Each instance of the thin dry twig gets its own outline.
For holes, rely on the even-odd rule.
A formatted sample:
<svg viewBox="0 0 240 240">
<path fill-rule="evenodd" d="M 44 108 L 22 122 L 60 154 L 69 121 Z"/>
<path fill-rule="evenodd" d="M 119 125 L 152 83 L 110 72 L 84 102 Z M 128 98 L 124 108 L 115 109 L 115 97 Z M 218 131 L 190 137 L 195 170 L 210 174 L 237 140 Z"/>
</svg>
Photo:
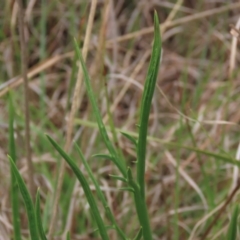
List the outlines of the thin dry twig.
<svg viewBox="0 0 240 240">
<path fill-rule="evenodd" d="M 32 78 L 37 75 L 41 72 L 49 68 L 58 62 L 64 59 L 69 58 L 73 56 L 73 52 L 68 52 L 68 53 L 60 55 L 57 55 L 46 60 L 38 64 L 28 71 L 27 76 L 28 78 Z M 20 77 L 15 77 L 0 85 L 0 97 L 4 96 L 9 90 L 17 87 L 23 83 L 23 77 L 19 76 Z"/>
<path fill-rule="evenodd" d="M 220 5 L 215 1 L 204 6 L 211 7 L 204 10 L 202 6 L 187 2 L 178 9 L 183 0 L 169 1 L 150 1 L 147 7 L 147 1 L 139 1 L 134 5 L 126 5 L 126 0 L 119 0 L 110 10 L 111 16 L 104 15 L 105 20 L 98 14 L 94 18 L 99 27 L 100 36 L 89 45 L 93 54 L 88 65 L 91 70 L 94 85 L 98 79 L 94 78 L 104 65 L 104 72 L 110 80 L 107 86 L 114 101 L 112 107 L 119 146 L 129 162 L 136 157 L 133 144 L 121 137 L 120 130 L 127 131 L 137 137 L 135 125 L 138 114 L 137 110 L 149 54 L 149 37 L 140 31 L 134 36 L 139 40 L 133 45 L 127 40 L 119 43 L 115 40 L 127 33 L 141 29 L 135 29 L 136 26 L 151 25 L 151 11 L 154 4 L 159 10 L 159 14 L 168 16 L 160 28 L 163 32 L 163 42 L 170 38 L 162 61 L 159 88 L 161 95 L 157 93 L 152 107 L 149 125 L 149 135 L 157 137 L 149 137 L 149 154 L 146 159 L 154 157 L 153 161 L 148 162 L 149 170 L 146 175 L 146 180 L 149 184 L 148 199 L 152 227 L 154 231 L 166 226 L 162 233 L 157 234 L 157 239 L 171 239 L 172 229 L 171 216 L 179 213 L 178 225 L 184 229 L 179 230 L 179 238 L 186 239 L 190 232 L 190 239 L 199 239 L 225 203 L 225 201 L 237 184 L 238 170 L 232 174 L 233 167 L 228 164 L 221 165 L 219 170 L 224 171 L 224 178 L 217 178 L 215 182 L 232 180 L 232 185 L 223 201 L 208 213 L 204 214 L 205 207 L 191 205 L 176 209 L 170 201 L 174 192 L 173 186 L 176 178 L 174 167 L 166 161 L 157 162 L 157 157 L 163 157 L 159 147 L 160 142 L 168 149 L 167 141 L 182 141 L 182 145 L 188 145 L 190 138 L 178 139 L 175 135 L 177 129 L 186 127 L 192 137 L 192 143 L 200 149 L 211 148 L 211 152 L 220 149 L 220 153 L 236 147 L 235 134 L 238 129 L 240 114 L 236 112 L 237 98 L 240 84 L 238 71 L 228 75 L 230 68 L 230 61 L 225 61 L 227 53 L 231 54 L 238 49 L 231 50 L 231 39 L 226 31 L 226 21 L 219 21 L 213 32 L 210 25 L 202 24 L 196 28 L 196 23 L 205 19 L 200 17 L 195 21 L 192 17 L 212 8 L 217 9 Z M 48 106 L 48 114 L 46 120 L 58 127 L 58 132 L 65 123 L 66 130 L 70 112 L 69 110 L 66 117 L 65 103 L 70 101 L 66 89 L 67 79 L 73 76 L 71 62 L 75 52 L 67 52 L 68 56 L 64 56 L 67 49 L 71 32 L 87 21 L 89 16 L 80 19 L 77 9 L 82 7 L 80 0 L 72 6 L 62 3 L 58 12 L 48 12 L 46 30 L 50 34 L 46 34 L 47 45 L 42 49 L 49 57 L 29 69 L 27 74 L 29 79 L 29 92 L 34 91 L 29 103 L 34 105 L 38 104 L 40 89 L 41 70 L 56 71 L 46 75 L 47 85 L 45 102 Z M 3 81 L 0 85 L 0 95 L 24 82 L 23 77 L 14 73 L 14 62 L 18 33 L 16 26 L 18 18 L 18 5 L 16 1 L 6 7 L 6 14 L 11 13 L 11 18 L 3 23 L 7 38 L 10 34 L 11 43 L 5 37 L 0 44 L 0 51 L 3 51 Z M 201 162 L 206 163 L 193 151 L 186 158 L 185 149 L 181 153 L 180 174 L 188 181 L 190 185 L 182 181 L 179 188 L 187 194 L 178 196 L 184 205 L 188 193 L 196 195 L 189 186 L 194 187 L 194 183 L 187 177 L 193 174 L 197 182 L 196 192 L 201 192 L 197 188 L 202 186 Z M 53 237 L 61 239 L 65 236 L 69 229 L 75 236 L 74 218 L 80 202 L 84 207 L 88 207 L 81 198 L 83 191 L 76 180 L 67 212 L 67 217 L 64 223 L 60 220 L 59 205 Z M 98 133 L 96 122 L 87 121 L 88 110 L 85 106 L 80 110 L 84 115 L 84 119 L 75 119 L 72 135 L 75 135 L 71 143 L 80 137 L 88 141 L 81 146 L 86 156 L 92 151 L 88 150 L 95 144 L 100 144 L 95 139 Z M 40 4 L 36 5 L 35 0 L 29 0 L 25 9 L 25 28 L 28 23 L 31 31 L 31 43 L 38 43 L 37 36 L 42 36 L 38 26 L 32 22 L 36 17 L 44 24 L 39 10 Z M 109 201 L 118 222 L 131 211 L 131 199 L 127 192 L 121 193 L 121 204 L 118 203 L 118 192 L 108 192 L 110 196 Z M 41 158 L 49 166 L 49 170 L 56 167 L 56 160 L 34 153 L 32 148 L 32 158 L 35 169 L 35 163 L 41 164 Z M 94 163 L 93 170 L 99 175 L 105 176 L 113 170 L 111 164 Z M 35 184 L 45 184 L 47 189 L 42 192 L 45 202 L 48 192 L 55 191 L 43 175 L 35 176 Z M 237 14 L 240 7 L 217 15 L 210 14 L 207 18 L 209 22 L 215 22 L 217 16 L 224 16 L 226 12 L 232 19 L 238 20 Z M 12 233 L 10 214 L 4 214 L 3 231 L 6 238 Z M 9 197 L 2 185 L 0 191 L 8 196 L 1 198 L 1 211 L 6 213 L 12 210 L 7 202 Z M 218 238 L 226 231 L 225 227 L 216 233 L 214 225 L 207 238 Z M 32 49 L 30 65 L 39 60 L 39 49 Z M 206 170 L 207 175 L 216 170 L 216 163 L 210 161 Z M 8 163 L 1 162 L 0 175 L 6 177 Z M 0 134 L 0 159 L 5 151 L 2 142 L 7 138 Z M 98 104 L 102 104 L 103 114 L 106 117 L 106 100 L 101 98 Z M 85 239 L 93 230 L 89 221 L 86 225 Z M 1 133 L 8 131 L 7 123 L 1 121 L 0 128 Z M 13 70 L 4 81 L 4 72 L 13 64 Z M 219 194 L 226 186 L 220 184 L 217 192 L 211 192 L 217 198 Z M 38 126 L 31 119 L 31 123 L 37 130 L 31 138 L 35 136 L 39 139 Z M 85 90 L 82 86 L 78 100 L 81 104 Z M 98 2 L 101 7 L 100 11 L 104 11 L 107 0 Z M 199 211 L 203 216 L 198 220 L 191 212 Z M 21 142 L 21 132 L 16 128 L 16 140 Z M 165 206 L 165 213 L 158 215 L 159 205 Z M 60 223 L 62 228 L 62 236 L 55 236 Z M 27 173 L 27 164 L 20 168 L 22 174 Z M 187 226 L 189 222 L 195 224 L 191 232 Z M 130 215 L 127 222 L 135 221 L 135 217 Z M 126 224 L 125 231 L 131 231 L 131 226 Z M 181 10 L 181 18 L 173 15 Z M 95 88 L 97 95 L 100 89 L 96 84 Z M 70 14 L 66 11 L 77 6 Z M 182 49 L 190 50 L 186 56 Z M 113 184 L 121 188 L 120 181 Z M 111 136 L 109 123 L 106 128 Z M 191 47 L 183 45 L 191 41 Z M 53 83 L 59 79 L 56 89 Z M 220 6 L 230 5 L 234 3 L 224 3 Z M 185 22 L 180 22 L 187 17 L 191 17 Z M 92 1 L 88 1 L 88 12 Z M 235 65 L 239 57 L 237 51 L 236 56 Z M 177 150 L 170 148 L 173 155 Z M 181 103 L 186 107 L 181 111 Z M 161 7 L 169 8 L 162 12 Z M 235 38 L 240 36 L 236 30 Z M 74 21 L 68 17 L 74 15 Z M 221 50 L 217 51 L 217 43 Z M 154 183 L 160 181 L 155 188 Z M 111 235 L 110 239 L 118 239 Z M 93 130 L 92 137 L 88 134 Z M 108 120 L 104 117 L 104 124 Z M 85 131 L 86 126 L 90 131 Z M 176 26 L 172 27 L 172 21 Z M 36 39 L 32 39 L 33 33 Z M 184 214 L 184 219 L 180 214 Z M 225 214 L 226 210 L 219 219 Z"/>
<path fill-rule="evenodd" d="M 187 22 L 199 19 L 206 17 L 211 16 L 215 14 L 219 14 L 225 11 L 238 8 L 240 7 L 240 3 L 233 3 L 235 4 L 230 4 L 226 6 L 221 7 L 214 9 L 209 10 L 185 17 L 180 18 L 170 22 L 165 22 L 165 23 L 161 25 L 161 31 L 166 28 L 171 27 L 182 24 L 187 23 Z M 119 42 L 123 42 L 129 40 L 129 39 L 141 36 L 152 33 L 154 29 L 152 28 L 154 27 L 149 27 L 142 29 L 139 31 L 137 31 L 121 36 L 108 41 L 109 45 L 110 44 L 116 41 Z"/>
<path fill-rule="evenodd" d="M 107 21 L 109 17 L 110 6 L 109 1 L 110 3 L 110 0 L 106 0 L 104 3 L 102 15 L 102 20 L 101 27 L 99 33 L 97 51 L 95 59 L 95 66 L 94 73 L 96 77 L 102 69 L 103 64 L 102 60 L 103 56 L 103 53 L 105 49 L 106 37 L 106 33 Z"/>
<path fill-rule="evenodd" d="M 166 28 L 170 23 L 171 25 L 172 19 L 173 19 L 182 3 L 182 0 L 178 0 L 173 9 L 168 16 L 168 17 L 165 22 L 161 25 L 161 30 L 162 34 L 165 32 Z M 112 113 L 122 98 L 129 88 L 131 84 L 131 82 L 129 81 L 127 82 L 126 82 L 124 86 L 118 95 L 115 99 L 113 104 L 111 105 L 110 110 Z M 150 51 L 146 51 L 142 58 L 140 62 L 136 67 L 132 74 L 131 74 L 130 78 L 134 79 L 137 74 L 141 69 L 147 58 L 149 57 Z M 104 122 L 107 122 L 108 118 L 108 114 L 106 114 L 103 119 Z M 111 41 L 112 40 L 108 41 L 111 42 Z M 116 40 L 117 42 L 117 39 Z"/>
<path fill-rule="evenodd" d="M 183 2 L 183 0 L 178 0 L 174 6 L 172 10 L 165 21 L 162 27 L 161 28 L 161 32 L 164 33 L 168 24 L 170 24 L 172 20 L 175 16 L 176 14 L 179 10 L 180 9 Z"/>
<path fill-rule="evenodd" d="M 205 17 L 210 16 L 224 12 L 232 9 L 236 9 L 240 7 L 240 3 L 236 3 L 225 6 L 214 9 L 209 10 L 192 15 L 185 17 L 180 18 L 173 21 L 167 21 L 162 24 L 161 25 L 161 31 L 164 32 L 167 28 L 172 27 L 192 21 L 200 19 Z M 148 27 L 150 28 L 145 28 L 139 31 L 138 31 L 131 33 L 106 41 L 106 45 L 109 46 L 115 41 L 119 42 L 123 42 L 135 37 L 138 37 L 144 35 L 149 34 L 153 32 L 153 27 Z M 0 97 L 4 96 L 9 90 L 18 86 L 22 83 L 23 79 L 14 78 L 1 85 L 0 86 Z M 73 56 L 73 52 L 69 52 L 63 55 L 65 57 L 58 56 L 58 58 L 53 57 L 43 63 L 40 63 L 38 66 L 44 65 L 44 70 L 51 66 L 52 66 L 53 59 L 55 63 L 65 58 L 71 57 Z M 176 4 L 176 8 L 174 8 L 174 12 L 178 9 Z M 39 67 L 39 69 L 38 73 L 42 71 Z M 52 63 L 48 65 L 48 61 Z M 34 72 L 34 77 L 37 73 Z"/>
<path fill-rule="evenodd" d="M 78 73 L 76 86 L 74 92 L 73 101 L 69 118 L 67 124 L 67 130 L 66 143 L 64 148 L 66 152 L 69 152 L 71 147 L 74 122 L 74 118 L 77 111 L 80 105 L 79 96 L 81 90 L 82 82 L 82 77 L 83 75 L 81 66 L 79 64 L 79 69 Z M 65 170 L 65 161 L 62 161 L 60 166 L 59 175 L 59 176 L 56 189 L 54 202 L 53 207 L 52 216 L 50 222 L 49 233 L 48 235 L 50 240 L 53 238 L 54 227 L 55 225 L 57 214 L 57 210 L 58 208 L 61 191 Z M 94 18 L 95 13 L 97 4 L 97 0 L 93 0 L 91 4 L 90 14 L 88 20 L 86 33 L 82 52 L 84 60 L 86 59 L 89 47 L 90 37 L 91 35 Z"/>
<path fill-rule="evenodd" d="M 239 174 L 239 167 L 238 169 L 235 165 L 233 168 L 232 180 L 232 184 L 231 189 L 232 191 L 237 185 L 238 178 Z M 238 148 L 236 153 L 236 157 L 235 158 L 240 161 L 240 144 L 239 142 Z"/>
<path fill-rule="evenodd" d="M 27 48 L 25 39 L 24 34 L 24 12 L 22 2 L 21 0 L 18 0 L 19 10 L 18 14 L 19 20 L 18 22 L 19 24 L 20 41 L 21 47 L 21 69 L 23 78 L 24 86 L 24 98 L 25 118 L 25 143 L 26 153 L 28 172 L 28 183 L 30 192 L 32 196 L 33 199 L 35 195 L 34 179 L 33 175 L 33 165 L 31 157 L 30 136 L 30 124 L 29 103 L 29 94 L 28 87 L 27 66 Z"/>
</svg>

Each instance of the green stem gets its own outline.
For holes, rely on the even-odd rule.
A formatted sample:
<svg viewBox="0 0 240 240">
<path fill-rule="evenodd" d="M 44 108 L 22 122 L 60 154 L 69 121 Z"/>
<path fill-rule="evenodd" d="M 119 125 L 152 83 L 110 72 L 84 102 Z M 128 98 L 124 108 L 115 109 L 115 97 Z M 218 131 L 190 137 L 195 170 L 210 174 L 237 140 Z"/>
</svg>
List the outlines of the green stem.
<svg viewBox="0 0 240 240">
<path fill-rule="evenodd" d="M 139 221 L 141 225 L 143 232 L 143 236 L 144 240 L 152 240 L 152 235 L 151 230 L 148 213 L 146 203 L 144 198 L 143 200 L 140 190 L 139 185 L 134 181 L 132 175 L 131 170 L 132 169 L 128 168 L 128 180 L 129 186 L 133 188 L 134 192 L 134 197 L 135 205 L 138 216 Z"/>
</svg>

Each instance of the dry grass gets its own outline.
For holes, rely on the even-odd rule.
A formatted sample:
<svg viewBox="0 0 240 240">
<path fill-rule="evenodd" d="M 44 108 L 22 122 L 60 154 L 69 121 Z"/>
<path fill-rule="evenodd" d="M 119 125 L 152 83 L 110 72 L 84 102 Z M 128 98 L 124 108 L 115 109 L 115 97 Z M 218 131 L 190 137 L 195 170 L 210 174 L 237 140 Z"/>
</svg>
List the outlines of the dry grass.
<svg viewBox="0 0 240 240">
<path fill-rule="evenodd" d="M 171 148 L 161 142 L 172 142 L 201 149 L 235 156 L 238 147 L 240 114 L 238 110 L 240 102 L 239 95 L 240 87 L 239 54 L 237 50 L 238 41 L 231 37 L 229 24 L 239 24 L 240 5 L 238 1 L 231 1 L 227 4 L 216 1 L 164 1 L 158 0 L 146 1 L 107 0 L 98 2 L 89 42 L 89 50 L 86 62 L 91 75 L 99 105 L 105 123 L 109 125 L 103 79 L 107 76 L 107 85 L 115 127 L 136 133 L 139 113 L 139 105 L 150 56 L 153 26 L 153 10 L 157 10 L 160 18 L 164 51 L 150 119 L 149 134 L 159 141 L 150 138 L 147 155 L 147 200 L 155 239 L 199 239 L 214 218 L 213 211 L 218 212 L 237 182 L 238 171 L 231 166 L 188 150 Z M 90 6 L 89 1 L 72 1 L 52 1 L 47 5 L 45 1 L 29 1 L 26 6 L 25 35 L 29 49 L 28 69 L 29 87 L 29 100 L 31 120 L 31 144 L 34 169 L 34 184 L 41 187 L 44 226 L 48 228 L 59 169 L 60 160 L 48 143 L 44 135 L 45 131 L 51 135 L 63 146 L 66 142 L 68 117 L 72 103 L 73 88 L 68 87 L 75 84 L 77 73 L 72 73 L 72 69 L 76 66 L 73 50 L 73 35 L 83 44 L 88 25 L 87 23 Z M 12 226 L 9 187 L 10 175 L 7 157 L 8 116 L 7 109 L 7 92 L 12 88 L 16 112 L 16 137 L 18 160 L 18 166 L 22 175 L 27 179 L 24 125 L 23 97 L 20 55 L 19 34 L 17 27 L 17 15 L 19 10 L 15 1 L 2 1 L 0 5 L 1 24 L 0 37 L 1 64 L 0 101 L 1 112 L 0 127 L 0 239 L 9 240 L 12 232 Z M 72 138 L 80 144 L 102 186 L 119 224 L 131 237 L 138 226 L 135 212 L 131 204 L 129 193 L 117 191 L 122 183 L 110 181 L 108 174 L 116 170 L 108 161 L 98 162 L 89 158 L 92 154 L 104 151 L 103 145 L 94 124 L 94 118 L 86 96 L 83 91 L 74 101 L 78 104 L 73 132 L 68 141 L 69 146 Z M 71 228 L 72 239 L 96 239 L 90 222 L 91 218 L 81 187 L 77 184 L 71 171 L 66 168 L 56 225 L 57 238 Z M 239 200 L 238 191 L 233 199 L 212 229 L 208 236 L 212 239 L 224 239 L 223 235 L 229 220 L 228 215 L 234 202 Z M 129 165 L 135 160 L 134 147 L 117 132 L 118 143 Z M 22 235 L 27 236 L 27 220 L 24 211 L 21 211 Z M 111 239 L 116 239 L 115 233 L 110 231 Z"/>
</svg>

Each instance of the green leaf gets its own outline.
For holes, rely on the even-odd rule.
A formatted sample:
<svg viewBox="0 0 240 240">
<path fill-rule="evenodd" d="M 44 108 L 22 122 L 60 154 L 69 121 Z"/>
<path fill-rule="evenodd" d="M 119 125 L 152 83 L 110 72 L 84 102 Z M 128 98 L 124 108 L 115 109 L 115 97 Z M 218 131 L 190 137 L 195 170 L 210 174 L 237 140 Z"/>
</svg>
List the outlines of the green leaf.
<svg viewBox="0 0 240 240">
<path fill-rule="evenodd" d="M 92 157 L 99 158 L 108 159 L 114 162 L 115 160 L 115 158 L 110 155 L 106 154 L 96 154 L 92 155 Z"/>
<path fill-rule="evenodd" d="M 18 194 L 19 190 L 17 183 L 17 181 L 14 174 L 13 168 L 11 166 L 11 194 L 12 214 L 13 221 L 14 235 L 14 239 L 17 240 L 21 240 L 21 228 L 20 224 L 19 207 L 19 198 Z M 9 92 L 9 154 L 14 162 L 15 164 L 16 160 L 16 151 L 15 147 L 14 130 L 14 109 L 12 99 L 12 94 L 13 93 Z"/>
<path fill-rule="evenodd" d="M 105 207 L 107 204 L 107 202 L 103 193 L 101 190 L 99 185 L 93 174 L 91 169 L 88 164 L 81 150 L 77 144 L 75 142 L 75 146 L 77 150 L 78 154 L 79 154 L 82 161 L 86 170 L 87 170 L 88 174 L 93 182 L 95 186 L 97 193 L 103 204 Z"/>
<path fill-rule="evenodd" d="M 51 137 L 47 135 L 47 137 L 53 146 L 66 161 L 69 165 L 75 174 L 77 178 L 81 184 L 88 202 L 90 206 L 91 211 L 99 229 L 99 232 L 103 240 L 109 240 L 106 229 L 101 216 L 94 198 L 89 186 L 89 185 L 84 176 L 78 167 L 73 159 L 56 143 Z"/>
<path fill-rule="evenodd" d="M 127 138 L 129 140 L 137 147 L 137 140 L 126 132 L 121 132 L 121 134 Z"/>
<path fill-rule="evenodd" d="M 79 146 L 75 143 L 75 146 L 86 169 L 91 179 L 94 184 L 98 195 L 105 209 L 107 216 L 118 233 L 119 237 L 124 240 L 126 240 L 127 239 L 125 235 L 122 230 L 121 230 L 116 222 L 116 221 L 112 212 L 108 205 L 107 201 L 96 179 L 93 174 L 91 169 L 84 156 Z"/>
<path fill-rule="evenodd" d="M 41 240 L 47 240 L 45 233 L 43 229 L 41 217 L 40 208 L 40 197 L 39 190 L 38 188 L 36 199 L 35 207 L 36 217 L 38 230 Z"/>
<path fill-rule="evenodd" d="M 146 79 L 141 105 L 140 116 L 140 124 L 138 141 L 137 146 L 137 185 L 132 179 L 131 172 L 132 171 L 128 170 L 128 179 L 129 183 L 134 189 L 134 195 L 135 203 L 140 223 L 143 228 L 143 238 L 146 240 L 152 240 L 152 235 L 149 222 L 146 203 L 145 202 L 145 162 L 147 139 L 147 135 L 149 116 L 151 108 L 151 104 L 154 92 L 158 74 L 161 54 L 161 41 L 159 25 L 158 16 L 155 10 L 154 19 L 154 40 L 153 44 L 151 57 Z"/>
<path fill-rule="evenodd" d="M 108 135 L 104 124 L 103 123 L 100 112 L 97 105 L 93 92 L 90 82 L 90 78 L 88 73 L 86 67 L 76 40 L 74 41 L 75 47 L 75 49 L 79 60 L 80 60 L 84 76 L 84 78 L 88 95 L 97 121 L 100 133 L 102 137 L 107 148 L 114 159 L 115 164 L 123 175 L 125 178 L 126 176 L 126 165 L 124 161 L 122 161 L 122 159 L 118 157 L 117 151 L 115 150 L 114 146 L 110 140 Z"/>
<path fill-rule="evenodd" d="M 34 207 L 33 202 L 31 198 L 30 194 L 15 164 L 10 156 L 9 155 L 9 159 L 11 166 L 11 167 L 17 180 L 18 185 L 24 201 L 27 213 L 29 226 L 30 234 L 32 240 L 38 240 L 38 232 L 36 219 Z"/>
<path fill-rule="evenodd" d="M 234 209 L 231 220 L 229 225 L 227 234 L 226 239 L 231 240 L 236 240 L 237 234 L 238 219 L 239 209 L 238 204 Z"/>
<path fill-rule="evenodd" d="M 142 237 L 142 227 L 141 227 L 138 232 L 135 238 L 133 239 L 136 240 L 140 240 Z"/>
<path fill-rule="evenodd" d="M 158 17 L 155 11 L 154 18 L 154 40 L 150 62 L 147 75 L 141 104 L 140 123 L 139 135 L 137 149 L 137 179 L 140 189 L 142 197 L 145 197 L 145 186 L 144 182 L 145 168 L 145 160 L 147 140 L 147 133 L 149 116 L 151 108 L 151 104 L 155 88 L 157 78 L 158 74 L 161 54 L 161 41 L 160 34 Z"/>
<path fill-rule="evenodd" d="M 127 183 L 127 179 L 123 178 L 123 177 L 109 174 L 110 177 L 116 180 L 119 180 L 123 182 Z"/>
</svg>

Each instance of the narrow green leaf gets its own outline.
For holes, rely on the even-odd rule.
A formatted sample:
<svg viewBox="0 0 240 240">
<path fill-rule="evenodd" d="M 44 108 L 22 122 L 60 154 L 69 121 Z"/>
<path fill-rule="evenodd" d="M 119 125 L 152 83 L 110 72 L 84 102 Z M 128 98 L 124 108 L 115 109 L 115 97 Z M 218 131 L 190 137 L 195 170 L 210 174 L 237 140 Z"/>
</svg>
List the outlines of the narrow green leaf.
<svg viewBox="0 0 240 240">
<path fill-rule="evenodd" d="M 29 226 L 30 234 L 32 240 L 38 240 L 38 232 L 36 219 L 34 206 L 29 192 L 15 164 L 10 156 L 9 155 L 9 160 L 15 176 L 17 180 L 18 185 L 24 201 L 27 213 Z"/>
<path fill-rule="evenodd" d="M 88 174 L 90 177 L 95 186 L 97 193 L 105 209 L 106 213 L 107 216 L 118 233 L 119 237 L 124 240 L 126 240 L 127 239 L 125 235 L 116 222 L 116 221 L 112 212 L 108 205 L 107 201 L 96 179 L 93 174 L 91 169 L 84 156 L 79 146 L 75 143 L 75 146 L 82 161 L 86 170 L 87 170 Z"/>
<path fill-rule="evenodd" d="M 151 108 L 151 104 L 158 74 L 160 60 L 161 54 L 161 41 L 160 34 L 158 17 L 155 11 L 154 18 L 154 41 L 153 45 L 151 58 L 147 75 L 141 104 L 140 123 L 139 136 L 138 140 L 137 153 L 137 179 L 140 189 L 142 197 L 146 196 L 145 195 L 145 186 L 144 182 L 145 168 L 145 160 L 147 140 L 147 133 L 149 116 Z"/>
<path fill-rule="evenodd" d="M 121 134 L 127 138 L 129 140 L 137 147 L 137 140 L 126 132 L 121 132 Z"/>
<path fill-rule="evenodd" d="M 78 154 L 79 154 L 82 161 L 86 170 L 87 170 L 88 174 L 93 182 L 95 186 L 97 193 L 103 204 L 105 207 L 107 204 L 107 202 L 103 193 L 101 190 L 99 185 L 93 174 L 91 169 L 88 164 L 81 150 L 77 144 L 75 142 L 75 146 L 77 150 Z"/>
<path fill-rule="evenodd" d="M 119 180 L 123 182 L 127 183 L 127 179 L 123 178 L 123 177 L 109 174 L 110 177 L 116 180 Z"/>
<path fill-rule="evenodd" d="M 19 190 L 12 166 L 11 168 L 11 194 L 12 214 L 13 221 L 14 235 L 14 239 L 17 240 L 21 240 L 21 228 L 20 224 L 19 207 L 19 199 L 18 192 Z M 12 94 L 13 93 L 9 92 L 9 154 L 11 157 L 15 164 L 16 160 L 16 151 L 15 147 L 14 130 L 14 109 L 12 99 Z"/>
<path fill-rule="evenodd" d="M 227 234 L 226 239 L 231 240 L 236 240 L 237 234 L 238 219 L 239 209 L 238 204 L 234 209 L 231 220 L 229 225 Z"/>
<path fill-rule="evenodd" d="M 140 240 L 142 237 L 142 227 L 141 227 L 138 232 L 135 238 L 133 239 L 136 240 Z"/>
<path fill-rule="evenodd" d="M 82 66 L 87 92 L 92 105 L 95 116 L 98 124 L 99 130 L 106 146 L 110 153 L 113 157 L 114 158 L 114 162 L 123 175 L 125 178 L 126 176 L 126 166 L 125 162 L 120 159 L 122 158 L 119 158 L 117 153 L 112 143 L 109 138 L 104 124 L 103 123 L 100 112 L 97 105 L 92 89 L 90 82 L 90 78 L 88 73 L 86 67 L 76 40 L 74 41 L 75 47 L 75 48 L 78 58 L 80 61 Z"/>
<path fill-rule="evenodd" d="M 114 162 L 115 160 L 115 158 L 110 155 L 106 154 L 96 154 L 92 155 L 92 157 L 106 159 L 108 159 Z"/>
<path fill-rule="evenodd" d="M 40 197 L 39 190 L 38 188 L 36 199 L 35 208 L 36 216 L 37 224 L 39 235 L 41 239 L 42 240 L 47 240 L 45 233 L 43 229 L 41 217 L 40 204 Z"/>
<path fill-rule="evenodd" d="M 51 137 L 47 135 L 47 137 L 52 145 L 66 161 L 69 165 L 75 174 L 77 178 L 81 184 L 88 202 L 90 206 L 91 211 L 99 229 L 99 232 L 103 240 L 109 240 L 106 229 L 101 216 L 94 198 L 89 186 L 89 185 L 84 176 L 72 158 L 55 142 Z"/>
</svg>

